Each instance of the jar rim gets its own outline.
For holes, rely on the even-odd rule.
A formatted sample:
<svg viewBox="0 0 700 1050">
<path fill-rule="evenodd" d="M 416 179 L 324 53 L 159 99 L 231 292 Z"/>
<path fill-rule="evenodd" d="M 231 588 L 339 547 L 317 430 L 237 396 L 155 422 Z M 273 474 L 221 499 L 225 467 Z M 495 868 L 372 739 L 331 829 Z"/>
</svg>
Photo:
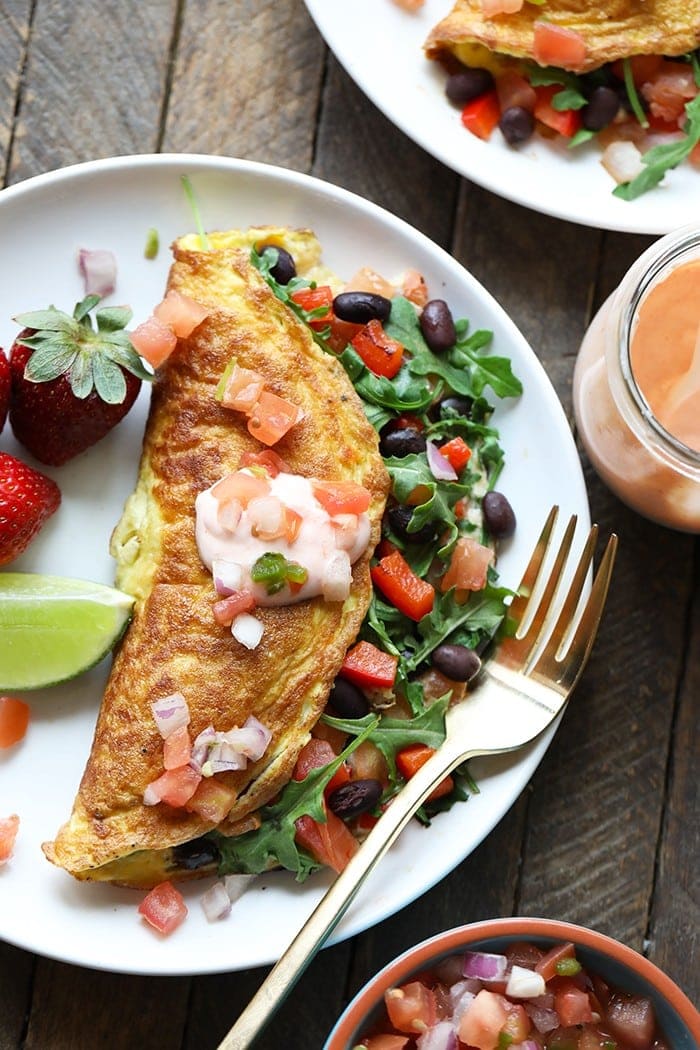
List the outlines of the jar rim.
<svg viewBox="0 0 700 1050">
<path fill-rule="evenodd" d="M 696 224 L 667 235 L 650 247 L 638 260 L 619 289 L 626 294 L 626 305 L 620 316 L 618 337 L 619 363 L 625 387 L 642 419 L 652 431 L 666 453 L 680 459 L 693 468 L 700 468 L 700 450 L 689 446 L 665 428 L 657 418 L 636 380 L 631 361 L 631 347 L 633 323 L 638 309 L 646 294 L 663 272 L 680 263 L 684 257 L 694 253 L 700 259 L 700 229 Z M 631 291 L 627 290 L 632 281 L 636 282 Z"/>
</svg>

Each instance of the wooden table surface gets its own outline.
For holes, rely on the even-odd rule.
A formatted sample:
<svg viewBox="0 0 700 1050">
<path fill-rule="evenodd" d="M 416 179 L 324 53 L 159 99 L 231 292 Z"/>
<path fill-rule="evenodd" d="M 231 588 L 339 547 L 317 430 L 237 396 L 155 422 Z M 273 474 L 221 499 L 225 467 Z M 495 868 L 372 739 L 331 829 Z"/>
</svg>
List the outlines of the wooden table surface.
<svg viewBox="0 0 700 1050">
<path fill-rule="evenodd" d="M 357 192 L 401 216 L 456 256 L 502 303 L 542 361 L 570 417 L 574 359 L 590 315 L 652 238 L 604 232 L 548 218 L 498 198 L 454 174 L 410 142 L 366 100 L 325 47 L 300 0 L 133 0 L 96 4 L 87 0 L 0 0 L 0 163 L 6 185 L 76 162 L 113 155 L 164 151 L 220 154 L 269 162 L 307 172 Z M 700 939 L 697 709 L 700 684 L 700 550 L 696 538 L 658 528 L 628 510 L 604 488 L 583 458 L 593 518 L 620 536 L 620 553 L 603 629 L 575 698 L 543 762 L 517 802 L 479 848 L 440 884 L 378 927 L 320 953 L 259 1045 L 263 1048 L 318 1049 L 349 995 L 393 955 L 441 929 L 482 918 L 516 914 L 572 920 L 611 935 L 644 953 L 676 979 L 696 1004 L 700 998 Z M 133 1050 L 213 1049 L 263 977 L 265 970 L 189 978 L 136 977 L 84 970 L 0 943 L 0 1050 Z"/>
</svg>

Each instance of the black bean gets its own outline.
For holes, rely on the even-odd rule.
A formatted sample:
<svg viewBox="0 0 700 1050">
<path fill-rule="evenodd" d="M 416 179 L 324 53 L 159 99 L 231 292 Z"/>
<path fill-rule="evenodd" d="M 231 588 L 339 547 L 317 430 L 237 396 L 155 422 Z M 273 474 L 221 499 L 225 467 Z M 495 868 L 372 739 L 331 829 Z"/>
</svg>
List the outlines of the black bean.
<svg viewBox="0 0 700 1050">
<path fill-rule="evenodd" d="M 387 516 L 391 530 L 398 536 L 409 542 L 418 543 L 430 542 L 435 536 L 435 523 L 429 522 L 414 532 L 409 532 L 408 527 L 413 516 L 413 508 L 400 504 L 389 508 Z"/>
<path fill-rule="evenodd" d="M 459 644 L 443 644 L 434 650 L 431 657 L 432 666 L 447 677 L 455 681 L 467 682 L 479 671 L 481 664 L 480 658 L 475 651 Z"/>
<path fill-rule="evenodd" d="M 201 837 L 178 845 L 173 848 L 173 858 L 178 868 L 190 871 L 206 866 L 219 863 L 220 853 L 214 842 L 204 837 Z"/>
<path fill-rule="evenodd" d="M 336 317 L 342 320 L 353 323 L 364 324 L 372 320 L 386 321 L 389 317 L 391 309 L 391 300 L 379 294 L 363 291 L 349 291 L 338 294 L 333 301 L 333 312 Z"/>
<path fill-rule="evenodd" d="M 290 253 L 278 245 L 271 244 L 262 246 L 259 251 L 261 255 L 267 250 L 276 250 L 278 254 L 277 262 L 270 270 L 271 276 L 279 283 L 284 285 L 288 284 L 290 280 L 296 276 L 296 268 L 294 260 Z"/>
<path fill-rule="evenodd" d="M 494 538 L 499 539 L 510 537 L 514 533 L 516 525 L 516 518 L 511 505 L 505 495 L 496 491 L 489 491 L 484 497 L 482 503 L 482 509 L 486 526 L 489 532 Z"/>
<path fill-rule="evenodd" d="M 363 692 L 351 682 L 342 678 L 337 678 L 330 692 L 328 701 L 339 718 L 358 719 L 364 717 L 369 711 L 369 704 Z"/>
<path fill-rule="evenodd" d="M 415 428 L 407 427 L 383 433 L 380 438 L 380 451 L 384 457 L 404 457 L 412 453 L 420 453 L 426 450 L 426 440 L 423 434 Z"/>
<path fill-rule="evenodd" d="M 530 139 L 534 131 L 535 123 L 533 114 L 523 107 L 519 106 L 510 106 L 502 114 L 499 123 L 499 127 L 507 143 L 513 146 L 518 145 Z"/>
<path fill-rule="evenodd" d="M 336 815 L 344 819 L 349 819 L 367 811 L 374 809 L 379 801 L 383 792 L 382 784 L 377 779 L 358 779 L 342 785 L 334 790 L 327 799 L 328 806 Z"/>
<path fill-rule="evenodd" d="M 426 342 L 433 352 L 440 353 L 454 346 L 456 339 L 456 332 L 452 314 L 445 300 L 435 299 L 426 303 L 420 316 L 420 327 Z"/>
<path fill-rule="evenodd" d="M 443 418 L 448 418 L 453 412 L 460 416 L 470 417 L 473 404 L 472 399 L 467 397 L 453 396 L 449 396 L 433 404 L 429 412 L 430 418 L 436 421 Z"/>
<path fill-rule="evenodd" d="M 494 79 L 490 71 L 480 68 L 466 68 L 450 75 L 447 80 L 445 89 L 448 99 L 454 103 L 461 106 L 492 89 L 494 85 Z"/>
<path fill-rule="evenodd" d="M 620 107 L 620 101 L 618 93 L 612 88 L 605 86 L 598 86 L 592 91 L 588 103 L 582 110 L 582 119 L 583 127 L 591 131 L 599 131 L 609 125 L 615 117 Z"/>
</svg>

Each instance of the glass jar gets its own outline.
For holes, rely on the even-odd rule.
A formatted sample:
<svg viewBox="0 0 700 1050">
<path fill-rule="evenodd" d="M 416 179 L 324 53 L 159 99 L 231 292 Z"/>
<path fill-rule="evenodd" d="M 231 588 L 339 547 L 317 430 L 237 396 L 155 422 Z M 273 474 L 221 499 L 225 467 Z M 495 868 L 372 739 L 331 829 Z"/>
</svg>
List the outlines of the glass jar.
<svg viewBox="0 0 700 1050">
<path fill-rule="evenodd" d="M 634 510 L 656 522 L 672 528 L 693 533 L 700 533 L 700 449 L 689 447 L 660 423 L 634 376 L 632 344 L 646 295 L 665 282 L 675 268 L 700 258 L 700 227 L 686 227 L 662 238 L 643 253 L 595 316 L 584 338 L 576 364 L 573 389 L 574 411 L 579 433 L 594 468 L 611 490 Z M 691 299 L 696 329 L 685 333 L 700 350 L 700 267 L 698 263 L 697 293 Z M 689 374 L 694 377 L 693 399 L 698 401 L 697 413 L 700 418 L 700 376 L 692 367 Z M 668 309 L 656 321 L 663 330 L 663 317 L 675 314 L 669 298 Z M 672 339 L 665 351 L 673 354 L 675 345 Z M 659 346 L 665 332 L 659 330 Z"/>
</svg>

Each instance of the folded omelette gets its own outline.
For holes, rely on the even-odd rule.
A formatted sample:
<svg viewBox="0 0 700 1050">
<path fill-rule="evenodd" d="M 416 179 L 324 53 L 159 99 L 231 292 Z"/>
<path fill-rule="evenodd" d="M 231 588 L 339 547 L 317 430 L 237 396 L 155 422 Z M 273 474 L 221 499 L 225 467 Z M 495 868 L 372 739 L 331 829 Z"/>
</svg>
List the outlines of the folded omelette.
<svg viewBox="0 0 700 1050">
<path fill-rule="evenodd" d="M 316 346 L 309 331 L 275 295 L 250 262 L 250 247 L 262 241 L 287 247 L 301 276 L 315 276 L 321 248 L 311 232 L 263 228 L 210 235 L 206 251 L 195 235 L 178 240 L 167 286 L 211 308 L 208 316 L 172 353 L 155 380 L 136 487 L 113 534 L 112 552 L 117 562 L 116 586 L 136 596 L 134 617 L 114 660 L 98 718 L 92 747 L 69 820 L 43 848 L 48 858 L 77 877 L 149 888 L 164 878 L 183 878 L 207 872 L 179 866 L 176 847 L 210 832 L 214 825 L 181 807 L 143 804 L 145 788 L 163 772 L 163 746 L 150 703 L 175 692 L 183 693 L 189 707 L 192 738 L 208 727 L 242 726 L 252 714 L 273 734 L 263 756 L 243 770 L 216 774 L 236 794 L 231 810 L 217 831 L 234 835 L 255 826 L 255 812 L 289 781 L 299 753 L 324 707 L 331 685 L 366 613 L 371 593 L 368 563 L 379 532 L 388 484 L 375 433 L 341 364 Z M 319 597 L 295 604 L 256 609 L 265 631 L 258 647 L 249 651 L 213 620 L 212 607 L 216 597 L 210 572 L 202 565 L 195 540 L 195 499 L 200 492 L 238 468 L 242 453 L 263 447 L 248 432 L 244 417 L 223 407 L 214 395 L 218 383 L 232 356 L 243 367 L 263 373 L 271 391 L 301 407 L 305 417 L 274 446 L 293 472 L 314 478 L 358 482 L 370 492 L 370 543 L 353 568 L 350 596 L 335 603 Z"/>
<path fill-rule="evenodd" d="M 481 0 L 457 0 L 451 12 L 431 32 L 424 47 L 429 58 L 439 58 L 450 54 L 466 65 L 489 68 L 498 73 L 500 56 L 522 59 L 534 59 L 534 27 L 536 22 L 545 20 L 555 26 L 574 31 L 584 40 L 586 49 L 585 61 L 574 71 L 584 72 L 621 58 L 645 54 L 675 56 L 694 49 L 700 44 L 700 0 L 558 0 L 546 0 L 544 4 L 525 2 L 519 11 L 510 14 L 484 15 Z"/>
</svg>

